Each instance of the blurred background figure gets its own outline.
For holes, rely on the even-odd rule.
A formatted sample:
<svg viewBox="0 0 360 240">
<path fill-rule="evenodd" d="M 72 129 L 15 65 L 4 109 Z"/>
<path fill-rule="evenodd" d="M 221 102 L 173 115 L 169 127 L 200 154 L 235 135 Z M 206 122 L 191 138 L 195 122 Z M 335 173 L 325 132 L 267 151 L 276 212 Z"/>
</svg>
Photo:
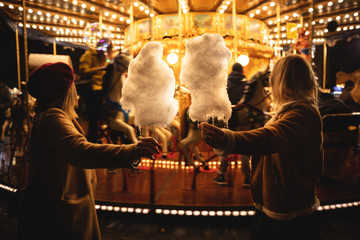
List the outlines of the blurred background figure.
<svg viewBox="0 0 360 240">
<path fill-rule="evenodd" d="M 4 152 L 5 146 L 4 142 L 5 138 L 5 133 L 7 128 L 11 125 L 10 122 L 10 114 L 11 116 L 10 109 L 11 105 L 12 106 L 13 102 L 13 98 L 11 95 L 10 89 L 8 87 L 5 83 L 0 81 L 0 127 L 1 133 L 0 146 L 0 150 Z M 11 166 L 13 162 L 11 157 L 9 163 L 7 173 L 9 174 Z M 3 156 L 1 156 L 1 161 L 0 165 L 5 167 L 4 161 L 5 161 Z"/>
<path fill-rule="evenodd" d="M 240 100 L 242 98 L 245 87 L 247 80 L 244 74 L 243 70 L 243 66 L 239 63 L 237 63 L 237 62 L 233 64 L 231 73 L 229 74 L 227 84 L 227 90 L 229 98 L 230 101 L 232 105 L 236 105 Z"/>
<path fill-rule="evenodd" d="M 306 35 L 306 32 L 304 28 L 299 28 L 298 31 L 298 38 L 294 45 L 294 47 L 301 56 L 308 60 L 310 59 L 309 46 L 310 44 L 308 35 Z"/>
<path fill-rule="evenodd" d="M 1 133 L 1 142 L 3 142 L 4 141 L 3 136 L 4 136 L 3 131 L 3 126 L 6 119 L 6 118 L 10 118 L 9 111 L 7 115 L 7 110 L 11 107 L 13 103 L 13 99 L 11 95 L 10 90 L 7 85 L 3 82 L 0 81 L 0 128 L 2 132 Z"/>
<path fill-rule="evenodd" d="M 359 80 L 360 82 L 360 77 L 358 77 L 355 79 L 355 83 L 353 88 L 352 89 L 351 86 L 351 82 L 349 89 L 351 88 L 351 89 L 352 90 L 347 90 L 341 98 L 347 107 L 353 112 L 360 112 L 360 85 Z"/>
<path fill-rule="evenodd" d="M 232 70 L 228 77 L 227 90 L 230 102 L 234 106 L 242 99 L 246 84 L 247 80 L 243 72 L 243 66 L 239 63 L 235 62 L 232 67 Z M 233 156 L 229 157 L 221 156 L 219 158 L 220 163 L 220 167 L 219 167 L 217 176 L 213 180 L 214 183 L 221 185 L 227 184 L 225 177 L 228 167 L 229 161 Z M 249 163 L 247 156 L 242 157 L 247 159 L 244 159 L 244 163 L 242 163 L 242 167 L 243 173 L 245 170 L 245 175 L 248 176 L 248 183 L 250 183 L 250 179 L 249 175 L 250 175 Z"/>
<path fill-rule="evenodd" d="M 328 114 L 346 113 L 350 113 L 352 112 L 349 107 L 348 108 L 340 98 L 335 96 L 331 93 L 326 92 L 321 89 L 319 89 L 319 95 L 318 106 L 321 116 Z"/>
<path fill-rule="evenodd" d="M 343 88 L 341 95 L 340 93 L 339 98 L 343 101 L 348 98 L 351 91 L 354 87 L 355 85 L 354 81 L 350 80 L 347 80 L 344 84 L 344 90 Z"/>
<path fill-rule="evenodd" d="M 79 66 L 79 73 L 80 79 L 86 79 L 90 80 L 90 85 L 83 93 L 84 100 L 86 105 L 85 113 L 89 123 L 87 137 L 88 141 L 93 142 L 98 142 L 98 129 L 97 125 L 98 121 L 102 118 L 102 92 L 103 76 L 104 76 L 108 58 L 111 58 L 112 52 L 112 46 L 110 38 L 101 38 L 97 43 L 95 48 L 89 47 L 87 51 L 81 56 Z"/>
</svg>

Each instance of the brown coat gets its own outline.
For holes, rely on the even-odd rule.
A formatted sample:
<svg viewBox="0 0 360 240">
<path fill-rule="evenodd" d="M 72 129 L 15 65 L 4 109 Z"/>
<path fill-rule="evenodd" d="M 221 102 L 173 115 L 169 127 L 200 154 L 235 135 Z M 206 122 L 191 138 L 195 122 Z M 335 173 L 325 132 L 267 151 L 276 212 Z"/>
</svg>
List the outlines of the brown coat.
<svg viewBox="0 0 360 240">
<path fill-rule="evenodd" d="M 37 115 L 33 126 L 31 138 L 32 173 L 27 192 L 24 199 L 19 223 L 19 239 L 101 239 L 95 207 L 94 194 L 96 180 L 94 168 L 118 168 L 131 166 L 131 156 L 135 145 L 124 145 L 94 144 L 87 141 L 80 126 L 75 120 L 71 121 L 61 109 L 51 108 Z"/>
<path fill-rule="evenodd" d="M 248 131 L 240 131 L 234 133 L 234 153 L 253 155 L 252 162 L 252 175 L 251 188 L 254 201 L 257 206 L 262 207 L 274 213 L 279 213 L 281 219 L 290 219 L 296 216 L 310 213 L 316 210 L 317 200 L 315 193 L 315 187 L 319 180 L 322 172 L 323 160 L 322 135 L 322 122 L 318 109 L 309 103 L 297 103 L 289 104 L 278 112 L 276 119 L 264 127 Z"/>
</svg>

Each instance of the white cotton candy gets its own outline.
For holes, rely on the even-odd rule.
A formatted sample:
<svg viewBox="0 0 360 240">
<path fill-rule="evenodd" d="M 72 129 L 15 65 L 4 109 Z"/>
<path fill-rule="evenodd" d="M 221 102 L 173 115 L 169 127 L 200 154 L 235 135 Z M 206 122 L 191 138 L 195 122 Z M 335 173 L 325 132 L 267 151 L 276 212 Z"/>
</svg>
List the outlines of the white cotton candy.
<svg viewBox="0 0 360 240">
<path fill-rule="evenodd" d="M 222 36 L 218 34 L 204 34 L 204 35 L 190 39 L 186 44 L 186 50 L 184 59 L 182 64 L 180 76 L 180 81 L 188 87 L 191 97 L 191 105 L 189 109 L 189 117 L 194 121 L 205 121 L 211 118 L 225 119 L 227 121 L 231 115 L 231 104 L 227 92 L 227 76 L 228 65 L 231 58 L 231 51 L 226 47 Z"/>
<path fill-rule="evenodd" d="M 163 46 L 158 42 L 149 42 L 144 46 L 136 57 L 130 62 L 128 72 L 128 77 L 125 81 L 122 90 L 122 97 L 120 101 L 123 108 L 127 110 L 131 110 L 135 116 L 135 125 L 142 127 L 156 127 L 165 126 L 171 122 L 176 115 L 178 108 L 178 102 L 174 99 L 175 89 L 175 80 L 173 70 L 162 60 L 163 52 Z"/>
</svg>

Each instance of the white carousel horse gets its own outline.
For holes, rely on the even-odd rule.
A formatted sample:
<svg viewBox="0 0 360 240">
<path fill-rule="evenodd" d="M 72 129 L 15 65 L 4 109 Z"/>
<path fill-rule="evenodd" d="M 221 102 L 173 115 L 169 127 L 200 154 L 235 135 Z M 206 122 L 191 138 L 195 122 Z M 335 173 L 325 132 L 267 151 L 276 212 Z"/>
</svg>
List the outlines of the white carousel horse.
<svg viewBox="0 0 360 240">
<path fill-rule="evenodd" d="M 106 73 L 104 76 L 104 83 L 103 88 L 105 100 L 107 105 L 111 107 L 110 113 L 108 117 L 108 123 L 110 128 L 117 131 L 122 132 L 129 138 L 132 143 L 138 142 L 135 129 L 131 124 L 135 123 L 134 122 L 134 115 L 130 112 L 123 110 L 121 106 L 120 101 L 122 95 L 121 92 L 123 83 L 126 79 L 126 75 L 124 74 L 127 70 L 130 60 L 130 58 L 123 54 L 120 54 L 114 58 L 113 62 L 108 65 Z"/>
<path fill-rule="evenodd" d="M 109 127 L 114 130 L 122 132 L 129 137 L 132 143 L 138 142 L 136 135 L 135 128 L 131 125 L 135 125 L 134 124 L 135 115 L 130 112 L 126 111 L 121 107 L 120 100 L 122 96 L 122 89 L 124 81 L 126 81 L 126 75 L 124 74 L 127 70 L 130 60 L 127 56 L 123 54 L 119 54 L 107 68 L 107 72 L 104 77 L 104 83 L 103 88 L 105 96 L 105 100 L 108 105 L 113 109 L 109 111 L 108 120 Z M 154 132 L 157 137 L 158 137 L 162 147 L 162 157 L 167 158 L 168 143 L 172 139 L 172 135 L 170 131 L 165 128 L 157 127 Z M 144 132 L 145 135 L 149 134 Z"/>
</svg>

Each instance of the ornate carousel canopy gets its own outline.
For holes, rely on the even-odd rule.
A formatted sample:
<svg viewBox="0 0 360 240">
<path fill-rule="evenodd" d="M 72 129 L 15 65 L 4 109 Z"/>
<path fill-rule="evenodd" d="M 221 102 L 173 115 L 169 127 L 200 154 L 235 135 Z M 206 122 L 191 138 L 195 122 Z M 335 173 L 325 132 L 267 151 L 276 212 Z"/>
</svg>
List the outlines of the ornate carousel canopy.
<svg viewBox="0 0 360 240">
<path fill-rule="evenodd" d="M 84 44 L 84 30 L 87 25 L 100 21 L 109 31 L 117 49 L 125 46 L 125 29 L 130 25 L 132 17 L 135 22 L 139 20 L 166 14 L 177 14 L 180 6 L 183 14 L 198 12 L 206 12 L 224 14 L 231 14 L 233 10 L 233 3 L 229 0 L 215 0 L 211 1 L 205 0 L 184 0 L 180 1 L 172 0 L 145 0 L 139 1 L 117 0 L 0 0 L 0 10 L 21 27 L 23 23 L 22 17 L 25 12 L 26 27 L 35 29 L 52 37 L 58 41 Z M 359 0 L 329 0 L 323 1 L 315 0 L 311 1 L 289 0 L 270 1 L 266 0 L 235 0 L 235 13 L 263 21 L 269 27 L 269 44 L 275 46 L 276 41 L 282 46 L 288 45 L 294 42 L 294 36 L 289 33 L 289 28 L 304 26 L 310 34 L 310 26 L 314 27 L 313 42 L 322 42 L 324 36 L 329 31 L 327 27 L 328 23 L 335 20 L 337 23 L 336 32 L 349 31 L 360 28 L 359 7 Z"/>
</svg>

